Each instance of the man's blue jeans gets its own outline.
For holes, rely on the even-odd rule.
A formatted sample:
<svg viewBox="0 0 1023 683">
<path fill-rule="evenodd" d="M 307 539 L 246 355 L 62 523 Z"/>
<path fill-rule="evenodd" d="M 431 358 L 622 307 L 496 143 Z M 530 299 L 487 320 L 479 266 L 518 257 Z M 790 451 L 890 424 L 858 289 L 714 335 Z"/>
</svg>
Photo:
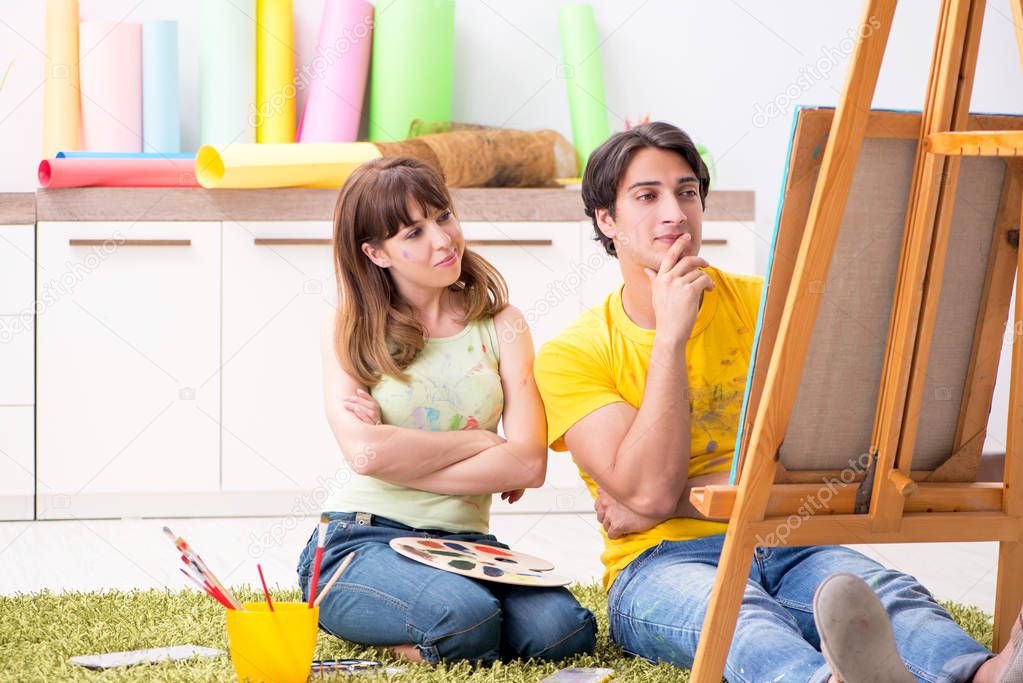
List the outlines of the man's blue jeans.
<svg viewBox="0 0 1023 683">
<path fill-rule="evenodd" d="M 845 572 L 860 576 L 874 589 L 890 616 L 899 653 L 909 670 L 921 681 L 968 681 L 991 653 L 963 631 L 925 589 L 911 576 L 886 568 L 854 550 L 836 546 L 758 548 L 753 559 L 724 674 L 731 683 L 773 681 L 827 681 L 830 673 L 819 650 L 820 642 L 813 619 L 812 602 L 817 585 L 830 574 Z M 724 539 L 724 534 L 687 541 L 666 541 L 645 551 L 617 576 L 609 593 L 610 638 L 630 653 L 650 660 L 692 666 Z"/>
<path fill-rule="evenodd" d="M 318 590 L 322 588 L 345 555 L 354 551 L 357 557 L 320 604 L 320 627 L 336 636 L 352 642 L 377 646 L 415 644 L 427 662 L 466 660 L 490 663 L 499 659 L 528 658 L 559 660 L 579 653 L 591 653 L 595 646 L 596 622 L 591 612 L 581 606 L 566 588 L 530 588 L 479 581 L 420 564 L 395 553 L 387 543 L 393 538 L 405 536 L 433 537 L 474 542 L 507 548 L 491 535 L 418 530 L 375 515 L 368 524 L 358 524 L 354 513 L 331 513 Z M 315 529 L 299 559 L 297 567 L 304 600 L 308 594 L 317 539 Z"/>
</svg>

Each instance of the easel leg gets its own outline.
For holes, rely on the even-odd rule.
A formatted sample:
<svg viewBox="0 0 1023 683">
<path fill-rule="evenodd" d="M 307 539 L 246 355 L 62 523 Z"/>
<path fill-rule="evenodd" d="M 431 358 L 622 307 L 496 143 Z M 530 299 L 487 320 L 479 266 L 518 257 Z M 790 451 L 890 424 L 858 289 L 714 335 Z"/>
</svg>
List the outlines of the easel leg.
<svg viewBox="0 0 1023 683">
<path fill-rule="evenodd" d="M 1023 540 L 1014 542 L 1001 542 L 999 546 L 999 556 L 994 623 L 994 634 L 993 651 L 997 653 L 1008 644 L 1011 630 L 1023 605 Z"/>
<path fill-rule="evenodd" d="M 718 567 L 714 586 L 706 613 L 690 679 L 691 683 L 717 683 L 722 678 L 746 584 L 749 574 L 754 548 L 753 540 L 745 538 L 745 533 L 734 533 L 730 531 L 726 537 Z"/>
<path fill-rule="evenodd" d="M 1006 514 L 1023 521 L 1023 337 L 1019 334 L 1023 321 L 1023 249 L 1018 250 L 1015 311 L 1012 319 L 1014 335 L 1010 376 L 1009 408 L 1004 476 L 1003 509 Z M 996 652 L 1008 643 L 1011 629 L 1023 602 L 1023 538 L 1015 541 L 1000 542 L 994 623 L 994 648 Z M 1020 172 L 1017 165 L 1007 165 L 1007 172 Z M 1014 8 L 1020 7 L 1023 15 L 1023 0 L 1013 3 Z M 1023 229 L 1023 215 L 1019 226 Z"/>
</svg>

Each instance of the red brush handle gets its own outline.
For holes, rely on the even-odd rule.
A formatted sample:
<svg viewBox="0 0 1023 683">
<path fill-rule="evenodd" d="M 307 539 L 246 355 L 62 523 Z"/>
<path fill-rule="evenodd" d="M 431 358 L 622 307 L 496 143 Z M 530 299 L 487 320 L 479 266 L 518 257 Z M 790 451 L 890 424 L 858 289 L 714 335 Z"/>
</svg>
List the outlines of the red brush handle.
<svg viewBox="0 0 1023 683">
<path fill-rule="evenodd" d="M 323 555 L 323 547 L 318 547 L 316 550 L 313 569 L 313 573 L 309 591 L 308 608 L 312 608 L 315 600 Z"/>
</svg>

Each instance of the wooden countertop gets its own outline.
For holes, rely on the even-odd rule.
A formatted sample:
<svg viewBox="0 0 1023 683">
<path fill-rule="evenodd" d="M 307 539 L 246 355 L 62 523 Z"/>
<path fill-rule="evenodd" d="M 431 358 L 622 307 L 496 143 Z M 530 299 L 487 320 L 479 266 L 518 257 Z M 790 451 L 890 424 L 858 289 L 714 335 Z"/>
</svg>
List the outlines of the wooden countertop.
<svg viewBox="0 0 1023 683">
<path fill-rule="evenodd" d="M 331 219 L 338 193 L 336 189 L 296 188 L 246 190 L 210 190 L 191 188 L 93 188 L 40 189 L 35 194 L 35 206 L 29 221 L 245 221 L 276 220 L 309 221 Z M 555 222 L 586 220 L 579 189 L 497 189 L 468 188 L 451 190 L 457 211 L 462 221 L 532 221 Z M 704 220 L 729 221 L 754 221 L 754 191 L 714 191 L 708 197 Z M 0 224 L 7 215 L 25 211 L 23 198 L 33 194 L 20 195 L 0 195 Z M 5 196 L 19 197 L 13 203 L 2 201 Z M 11 203 L 9 211 L 4 205 Z"/>
<path fill-rule="evenodd" d="M 30 225 L 36 223 L 36 207 L 34 193 L 0 193 L 0 225 Z"/>
</svg>

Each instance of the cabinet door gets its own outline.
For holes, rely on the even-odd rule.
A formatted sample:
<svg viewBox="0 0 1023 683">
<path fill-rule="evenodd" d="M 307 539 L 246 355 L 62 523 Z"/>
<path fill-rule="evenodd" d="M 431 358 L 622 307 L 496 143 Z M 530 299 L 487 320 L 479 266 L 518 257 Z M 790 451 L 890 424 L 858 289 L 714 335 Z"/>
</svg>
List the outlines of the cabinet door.
<svg viewBox="0 0 1023 683">
<path fill-rule="evenodd" d="M 41 305 L 37 319 L 37 435 L 39 517 L 145 514 L 145 510 L 124 510 L 114 494 L 210 492 L 219 489 L 220 226 L 219 222 L 54 223 L 38 225 L 38 278 L 66 283 Z"/>
<path fill-rule="evenodd" d="M 592 268 L 580 259 L 581 223 L 498 223 L 468 222 L 461 225 L 470 246 L 498 269 L 507 281 L 511 303 L 521 310 L 529 326 L 536 348 L 555 336 L 581 313 L 580 292 L 587 279 L 592 276 Z M 545 489 L 578 491 L 582 486 L 576 467 L 567 453 L 550 452 Z M 551 504 L 564 509 L 573 509 L 589 502 L 580 503 L 575 495 L 562 492 Z"/>
<path fill-rule="evenodd" d="M 224 294 L 223 440 L 222 449 L 224 491 L 322 491 L 327 479 L 348 471 L 326 420 L 323 401 L 319 335 L 321 321 L 336 310 L 336 291 L 330 244 L 331 226 L 330 222 L 225 222 L 223 272 Z"/>
<path fill-rule="evenodd" d="M 0 315 L 32 314 L 35 283 L 34 246 L 34 225 L 0 225 Z"/>
<path fill-rule="evenodd" d="M 30 405 L 19 407 L 0 407 L 0 520 L 25 520 L 33 518 L 34 496 L 33 409 Z"/>
<path fill-rule="evenodd" d="M 34 385 L 34 315 L 33 304 L 35 284 L 34 279 L 34 225 L 7 226 L 3 224 L 0 228 L 0 406 L 29 405 L 33 403 Z"/>
<path fill-rule="evenodd" d="M 536 347 L 556 335 L 581 312 L 579 300 L 580 289 L 585 277 L 585 270 L 580 262 L 580 237 L 579 224 L 575 222 L 561 223 L 464 222 L 462 227 L 468 246 L 488 260 L 504 277 L 508 285 L 511 303 L 521 310 L 530 328 Z"/>
</svg>

